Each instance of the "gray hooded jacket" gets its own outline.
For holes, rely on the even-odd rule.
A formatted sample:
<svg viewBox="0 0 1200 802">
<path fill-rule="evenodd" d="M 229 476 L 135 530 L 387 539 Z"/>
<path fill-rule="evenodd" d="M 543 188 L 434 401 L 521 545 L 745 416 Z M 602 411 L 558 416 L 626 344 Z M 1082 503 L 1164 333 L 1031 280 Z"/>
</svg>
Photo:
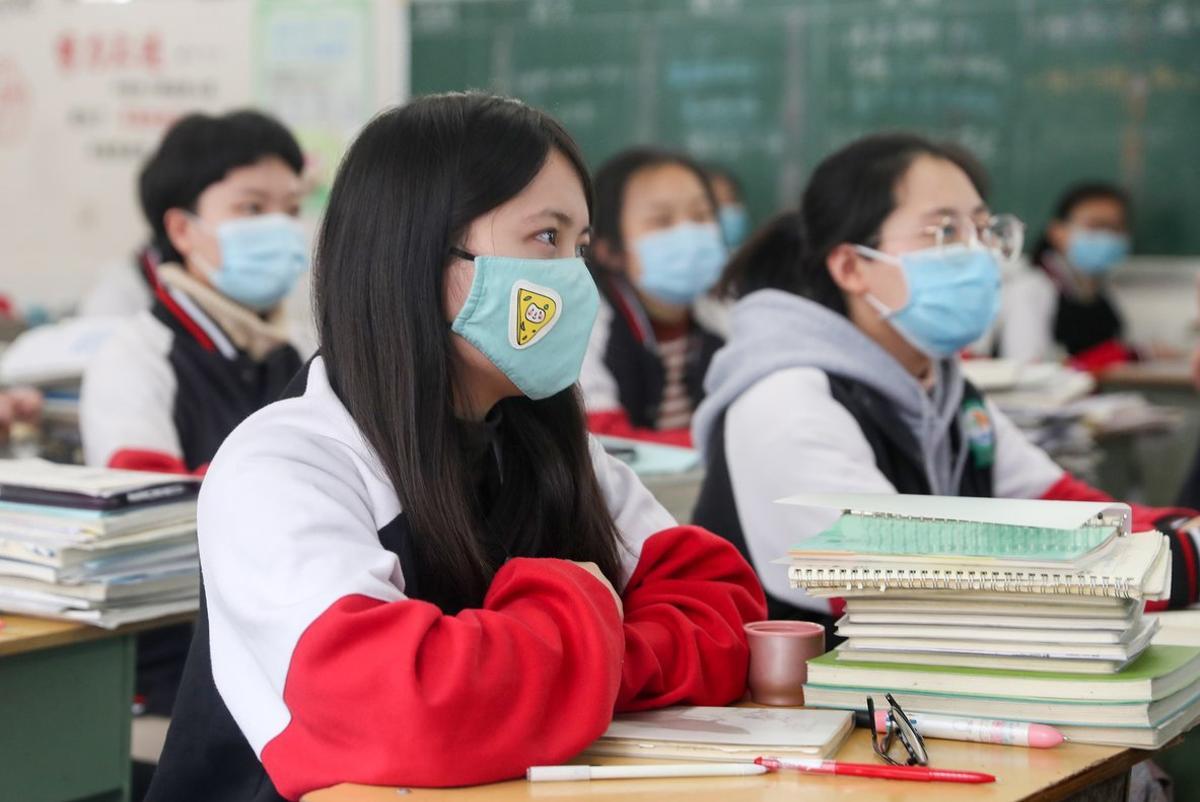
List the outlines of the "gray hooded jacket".
<svg viewBox="0 0 1200 802">
<path fill-rule="evenodd" d="M 767 289 L 754 292 L 739 301 L 733 308 L 731 338 L 714 357 L 705 380 L 706 397 L 693 417 L 693 440 L 702 450 L 706 448 L 713 428 L 733 401 L 757 382 L 778 370 L 808 366 L 870 386 L 895 404 L 895 410 L 919 442 L 929 484 L 934 495 L 956 495 L 969 450 L 965 439 L 957 453 L 952 453 L 951 432 L 962 402 L 965 384 L 956 359 L 936 363 L 933 389 L 927 389 L 892 357 L 845 317 L 813 301 L 783 291 Z"/>
</svg>

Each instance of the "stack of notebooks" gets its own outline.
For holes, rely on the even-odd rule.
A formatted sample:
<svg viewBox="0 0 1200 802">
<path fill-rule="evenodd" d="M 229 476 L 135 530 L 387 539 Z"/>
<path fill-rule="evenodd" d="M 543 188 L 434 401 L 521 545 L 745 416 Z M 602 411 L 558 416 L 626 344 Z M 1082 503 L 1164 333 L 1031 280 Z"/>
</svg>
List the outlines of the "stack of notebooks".
<svg viewBox="0 0 1200 802">
<path fill-rule="evenodd" d="M 194 504 L 200 483 L 191 477 L 60 465 L 38 460 L 0 461 L 0 610 L 82 622 L 108 628 L 198 609 L 199 578 Z"/>
<path fill-rule="evenodd" d="M 1076 741 L 1151 748 L 1170 740 L 1200 719 L 1200 650 L 1150 645 L 1159 621 L 1141 613 L 1146 600 L 1167 598 L 1170 586 L 1170 551 L 1167 539 L 1159 533 L 1131 534 L 1129 508 L 1118 504 L 904 496 L 826 495 L 794 497 L 787 503 L 838 508 L 843 513 L 828 530 L 796 547 L 789 556 L 789 582 L 813 595 L 845 598 L 845 612 L 836 632 L 847 640 L 830 654 L 810 663 L 807 705 L 865 710 L 866 696 L 892 692 L 907 711 L 1053 723 Z"/>
</svg>

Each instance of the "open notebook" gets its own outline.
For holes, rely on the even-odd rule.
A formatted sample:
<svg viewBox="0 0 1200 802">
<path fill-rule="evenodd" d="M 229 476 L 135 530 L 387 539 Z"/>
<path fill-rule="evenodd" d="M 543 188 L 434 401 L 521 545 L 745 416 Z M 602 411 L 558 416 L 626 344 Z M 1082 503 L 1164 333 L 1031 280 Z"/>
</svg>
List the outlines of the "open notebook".
<svg viewBox="0 0 1200 802">
<path fill-rule="evenodd" d="M 844 711 L 776 708 L 698 707 L 673 707 L 660 710 L 617 716 L 603 736 L 588 748 L 587 754 L 659 759 L 744 762 L 764 754 L 794 757 L 826 758 L 834 754 L 854 727 L 851 714 Z"/>
</svg>

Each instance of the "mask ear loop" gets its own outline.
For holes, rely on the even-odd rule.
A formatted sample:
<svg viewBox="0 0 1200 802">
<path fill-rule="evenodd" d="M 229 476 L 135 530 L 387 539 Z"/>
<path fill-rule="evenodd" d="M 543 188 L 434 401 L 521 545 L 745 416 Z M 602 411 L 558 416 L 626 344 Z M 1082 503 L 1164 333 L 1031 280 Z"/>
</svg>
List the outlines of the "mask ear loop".
<svg viewBox="0 0 1200 802">
<path fill-rule="evenodd" d="M 451 247 L 449 250 L 450 255 L 463 259 L 470 262 L 474 262 L 476 260 L 477 256 L 463 249 L 456 247 Z"/>
<path fill-rule="evenodd" d="M 902 267 L 901 259 L 865 245 L 854 245 L 855 250 L 861 255 L 872 261 L 882 261 Z M 881 320 L 887 321 L 901 310 L 890 309 L 872 293 L 868 292 L 862 297 L 870 307 L 880 315 Z"/>
<path fill-rule="evenodd" d="M 215 277 L 220 271 L 219 266 L 215 266 L 196 251 L 189 257 L 206 275 L 210 283 L 215 284 Z M 220 249 L 220 240 L 215 231 L 196 214 L 188 210 L 182 210 L 185 215 L 190 222 L 214 240 Z"/>
</svg>

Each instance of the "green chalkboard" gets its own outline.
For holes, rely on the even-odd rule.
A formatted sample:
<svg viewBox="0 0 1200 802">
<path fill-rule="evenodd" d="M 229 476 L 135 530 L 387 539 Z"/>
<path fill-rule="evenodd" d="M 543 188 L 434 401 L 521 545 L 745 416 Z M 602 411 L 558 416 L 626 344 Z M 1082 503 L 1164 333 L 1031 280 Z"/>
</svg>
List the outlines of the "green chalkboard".
<svg viewBox="0 0 1200 802">
<path fill-rule="evenodd" d="M 1137 249 L 1145 253 L 1200 253 L 1200 0 L 568 0 L 416 0 L 411 9 L 413 94 L 474 88 L 514 95 L 554 113 L 571 129 L 594 165 L 630 144 L 659 143 L 684 148 L 700 159 L 729 165 L 745 180 L 756 216 L 796 203 L 807 173 L 822 156 L 859 135 L 883 129 L 908 129 L 960 142 L 974 150 L 992 172 L 992 207 L 1018 213 L 1035 229 L 1046 219 L 1055 198 L 1068 183 L 1085 178 L 1113 179 L 1130 188 L 1136 200 Z"/>
</svg>

